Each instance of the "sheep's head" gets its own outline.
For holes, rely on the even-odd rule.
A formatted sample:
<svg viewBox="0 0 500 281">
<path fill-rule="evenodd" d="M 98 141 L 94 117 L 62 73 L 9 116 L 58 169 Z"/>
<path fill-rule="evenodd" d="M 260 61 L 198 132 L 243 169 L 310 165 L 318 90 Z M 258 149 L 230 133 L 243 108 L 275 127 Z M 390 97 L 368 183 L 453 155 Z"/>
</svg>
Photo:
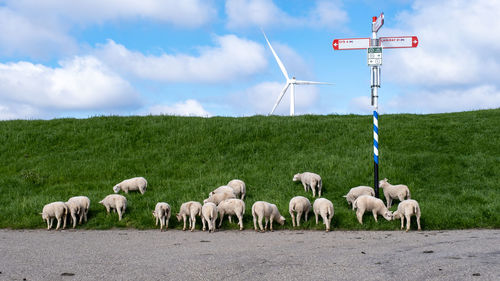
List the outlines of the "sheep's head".
<svg viewBox="0 0 500 281">
<path fill-rule="evenodd" d="M 299 181 L 300 179 L 300 173 L 296 174 L 295 174 L 293 178 L 294 183 L 295 181 Z"/>
<path fill-rule="evenodd" d="M 179 223 L 181 221 L 182 217 L 180 214 L 177 214 L 176 217 Z"/>
<path fill-rule="evenodd" d="M 285 221 L 285 218 L 282 216 L 280 216 L 278 220 L 278 222 L 280 225 L 284 225 Z"/>
<path fill-rule="evenodd" d="M 392 218 L 393 220 L 396 219 L 400 219 L 402 215 L 400 212 L 396 211 L 392 214 Z"/>
<path fill-rule="evenodd" d="M 393 219 L 393 213 L 390 211 L 386 211 L 383 215 L 384 218 L 389 221 Z"/>
<path fill-rule="evenodd" d="M 120 185 L 116 185 L 113 187 L 113 191 L 116 193 L 118 193 L 120 190 Z"/>
<path fill-rule="evenodd" d="M 383 178 L 385 179 L 379 181 L 379 187 L 383 188 L 384 185 L 388 183 L 388 179 L 387 178 Z"/>
<path fill-rule="evenodd" d="M 47 220 L 48 218 L 47 214 L 43 213 L 39 213 L 42 215 L 42 220 Z"/>
</svg>

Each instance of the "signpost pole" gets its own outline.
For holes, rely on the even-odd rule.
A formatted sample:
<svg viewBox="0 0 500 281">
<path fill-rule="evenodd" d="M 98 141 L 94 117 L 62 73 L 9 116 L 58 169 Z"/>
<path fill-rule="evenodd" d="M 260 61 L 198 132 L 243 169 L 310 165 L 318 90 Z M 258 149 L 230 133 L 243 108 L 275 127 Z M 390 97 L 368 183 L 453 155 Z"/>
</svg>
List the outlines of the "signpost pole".
<svg viewBox="0 0 500 281">
<path fill-rule="evenodd" d="M 371 65 L 371 96 L 372 106 L 374 107 L 373 114 L 373 146 L 374 168 L 374 185 L 375 197 L 379 199 L 379 160 L 378 137 L 378 89 L 380 86 L 380 65 Z M 383 23 L 383 13 L 377 22 L 377 17 L 373 17 L 372 26 L 372 34 L 371 47 L 381 47 L 380 41 L 377 37 L 377 32 Z"/>
</svg>

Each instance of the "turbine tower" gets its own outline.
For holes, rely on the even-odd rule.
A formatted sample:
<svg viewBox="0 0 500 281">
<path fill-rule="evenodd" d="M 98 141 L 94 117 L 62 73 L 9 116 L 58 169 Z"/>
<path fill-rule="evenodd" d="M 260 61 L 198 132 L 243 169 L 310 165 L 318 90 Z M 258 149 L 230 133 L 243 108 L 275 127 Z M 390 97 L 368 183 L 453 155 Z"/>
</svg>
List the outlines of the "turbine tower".
<svg viewBox="0 0 500 281">
<path fill-rule="evenodd" d="M 262 29 L 262 32 L 266 40 L 268 45 L 274 56 L 286 80 L 286 85 L 282 90 L 270 114 L 271 115 L 273 114 L 276 108 L 282 99 L 288 88 L 291 86 L 290 99 L 290 116 L 293 116 L 295 113 L 295 85 L 316 85 L 320 84 L 333 85 L 332 83 L 321 82 L 309 81 L 297 80 L 294 76 L 290 79 L 286 70 L 283 64 L 274 50 L 269 41 L 266 35 Z"/>
</svg>

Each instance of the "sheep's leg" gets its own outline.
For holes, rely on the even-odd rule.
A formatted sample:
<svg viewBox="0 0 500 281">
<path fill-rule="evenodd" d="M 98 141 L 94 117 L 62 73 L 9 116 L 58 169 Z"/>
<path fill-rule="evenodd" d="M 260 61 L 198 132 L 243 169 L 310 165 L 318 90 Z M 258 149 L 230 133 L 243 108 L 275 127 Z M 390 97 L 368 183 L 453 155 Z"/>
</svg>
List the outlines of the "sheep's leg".
<svg viewBox="0 0 500 281">
<path fill-rule="evenodd" d="M 377 217 L 377 212 L 376 211 L 372 211 L 373 216 L 376 222 L 378 222 Z"/>
<path fill-rule="evenodd" d="M 270 222 L 270 229 L 272 233 L 273 231 L 273 226 L 274 216 L 271 216 L 269 220 Z M 266 224 L 267 226 L 267 221 Z"/>
<path fill-rule="evenodd" d="M 362 224 L 363 224 L 362 220 L 364 212 L 364 209 L 358 208 L 356 212 L 356 215 L 359 223 Z"/>
<path fill-rule="evenodd" d="M 194 231 L 196 222 L 196 216 L 193 216 L 192 220 L 193 220 L 191 231 L 192 233 Z"/>
<path fill-rule="evenodd" d="M 314 198 L 316 195 L 316 189 L 314 185 L 311 186 L 311 187 L 313 195 Z"/>
<path fill-rule="evenodd" d="M 237 215 L 238 219 L 239 223 L 238 221 L 240 227 L 240 231 L 243 230 L 243 216 L 241 215 Z"/>
<path fill-rule="evenodd" d="M 85 215 L 84 220 L 86 223 L 87 221 L 87 219 L 88 209 L 86 209 L 84 215 Z"/>
<path fill-rule="evenodd" d="M 308 215 L 309 211 L 308 209 L 305 213 L 305 222 L 308 221 Z"/>
<path fill-rule="evenodd" d="M 71 217 L 73 221 L 73 228 L 76 228 L 76 225 L 77 221 L 75 213 L 71 213 Z"/>
<path fill-rule="evenodd" d="M 47 230 L 51 230 L 50 229 L 52 225 L 52 219 L 48 218 L 47 218 L 46 222 L 47 220 Z"/>
<path fill-rule="evenodd" d="M 257 226 L 257 220 L 256 216 L 253 216 L 254 230 L 257 231 L 258 231 Z"/>
<path fill-rule="evenodd" d="M 265 231 L 265 229 L 262 224 L 262 217 L 259 216 L 258 220 L 260 231 L 263 232 Z M 266 223 L 266 228 L 267 226 L 267 221 Z"/>
<path fill-rule="evenodd" d="M 170 217 L 170 212 L 169 212 L 166 217 L 165 223 L 166 227 L 166 229 L 168 229 L 168 225 Z"/>
<path fill-rule="evenodd" d="M 57 218 L 57 223 L 56 230 L 58 230 L 60 228 L 61 218 Z"/>
<path fill-rule="evenodd" d="M 404 195 L 398 195 L 398 198 L 400 202 L 404 201 L 405 197 Z"/>
<path fill-rule="evenodd" d="M 107 213 L 110 213 L 110 208 L 107 204 L 105 207 L 107 211 Z"/>
<path fill-rule="evenodd" d="M 298 211 L 300 212 L 297 212 L 297 219 L 296 217 L 297 222 L 297 226 L 300 226 L 300 221 L 302 213 L 303 212 Z"/>
<path fill-rule="evenodd" d="M 305 191 L 306 193 L 308 190 L 308 185 L 306 183 L 302 183 Z"/>
<path fill-rule="evenodd" d="M 264 230 L 267 230 L 269 221 L 269 220 L 266 216 L 265 221 L 265 225 Z"/>
<path fill-rule="evenodd" d="M 83 217 L 85 213 L 85 210 L 81 210 L 79 216 L 79 224 L 82 224 L 83 220 Z"/>
<path fill-rule="evenodd" d="M 318 214 L 319 216 L 319 214 L 315 212 L 314 215 L 315 213 L 316 225 L 320 222 L 319 221 Z"/>
<path fill-rule="evenodd" d="M 229 223 L 232 223 L 232 217 L 230 214 L 228 217 Z"/>
<path fill-rule="evenodd" d="M 205 223 L 205 219 L 203 215 L 201 219 L 202 220 L 202 224 L 203 228 L 202 226 L 202 231 L 205 231 L 206 229 Z M 210 229 L 210 223 L 209 225 L 209 231 Z"/>
<path fill-rule="evenodd" d="M 119 218 L 119 221 L 121 221 L 122 217 L 122 212 L 121 207 L 117 207 L 116 210 L 118 214 Z"/>
<path fill-rule="evenodd" d="M 187 230 L 186 229 L 186 215 L 183 215 L 183 231 Z M 190 224 L 191 226 L 191 221 Z"/>
<path fill-rule="evenodd" d="M 288 212 L 290 213 L 292 220 L 293 227 L 295 227 L 296 226 L 294 212 L 292 211 Z"/>
<path fill-rule="evenodd" d="M 406 232 L 408 232 L 410 228 L 411 219 L 411 215 L 409 214 L 405 214 L 406 220 L 407 220 L 406 225 Z"/>
<path fill-rule="evenodd" d="M 321 186 L 318 185 L 318 197 L 321 197 Z"/>
<path fill-rule="evenodd" d="M 421 230 L 420 219 L 420 215 L 421 214 L 417 213 L 416 218 L 417 222 L 418 230 Z"/>
<path fill-rule="evenodd" d="M 330 222 L 326 214 L 322 214 L 323 222 L 326 227 L 326 228 L 327 233 L 330 229 Z"/>
<path fill-rule="evenodd" d="M 219 227 L 218 225 L 219 229 L 221 227 L 224 215 L 225 215 L 224 212 L 222 212 L 220 213 L 219 222 Z"/>
<path fill-rule="evenodd" d="M 329 216 L 328 219 L 328 223 L 327 228 L 328 226 L 327 230 L 328 229 L 327 231 L 330 231 L 331 222 L 332 218 L 332 216 Z"/>
<path fill-rule="evenodd" d="M 389 196 L 387 200 L 388 202 L 387 210 L 388 209 L 390 209 L 392 205 L 392 198 Z"/>
<path fill-rule="evenodd" d="M 155 213 L 155 225 L 158 226 L 158 223 L 159 219 Z"/>
<path fill-rule="evenodd" d="M 404 229 L 404 218 L 402 215 L 400 221 L 401 219 L 401 230 Z"/>
<path fill-rule="evenodd" d="M 246 193 L 242 193 L 241 196 L 241 200 L 244 200 L 245 194 Z"/>
</svg>

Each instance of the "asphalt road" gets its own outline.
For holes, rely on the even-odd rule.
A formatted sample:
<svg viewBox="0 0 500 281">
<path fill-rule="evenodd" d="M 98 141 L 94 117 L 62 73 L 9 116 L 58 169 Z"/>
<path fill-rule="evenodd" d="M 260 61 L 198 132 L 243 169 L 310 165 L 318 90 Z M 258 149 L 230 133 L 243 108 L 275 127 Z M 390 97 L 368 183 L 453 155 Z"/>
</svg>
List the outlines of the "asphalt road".
<svg viewBox="0 0 500 281">
<path fill-rule="evenodd" d="M 404 280 L 500 280 L 500 230 L 424 231 L 412 231 L 408 233 L 397 231 L 333 231 L 328 233 L 319 231 L 279 231 L 262 233 L 246 230 L 241 232 L 232 230 L 209 233 L 198 231 L 192 233 L 175 230 L 165 231 L 113 230 L 99 231 L 77 230 L 52 231 L 42 230 L 0 230 L 0 280 Z"/>
</svg>

